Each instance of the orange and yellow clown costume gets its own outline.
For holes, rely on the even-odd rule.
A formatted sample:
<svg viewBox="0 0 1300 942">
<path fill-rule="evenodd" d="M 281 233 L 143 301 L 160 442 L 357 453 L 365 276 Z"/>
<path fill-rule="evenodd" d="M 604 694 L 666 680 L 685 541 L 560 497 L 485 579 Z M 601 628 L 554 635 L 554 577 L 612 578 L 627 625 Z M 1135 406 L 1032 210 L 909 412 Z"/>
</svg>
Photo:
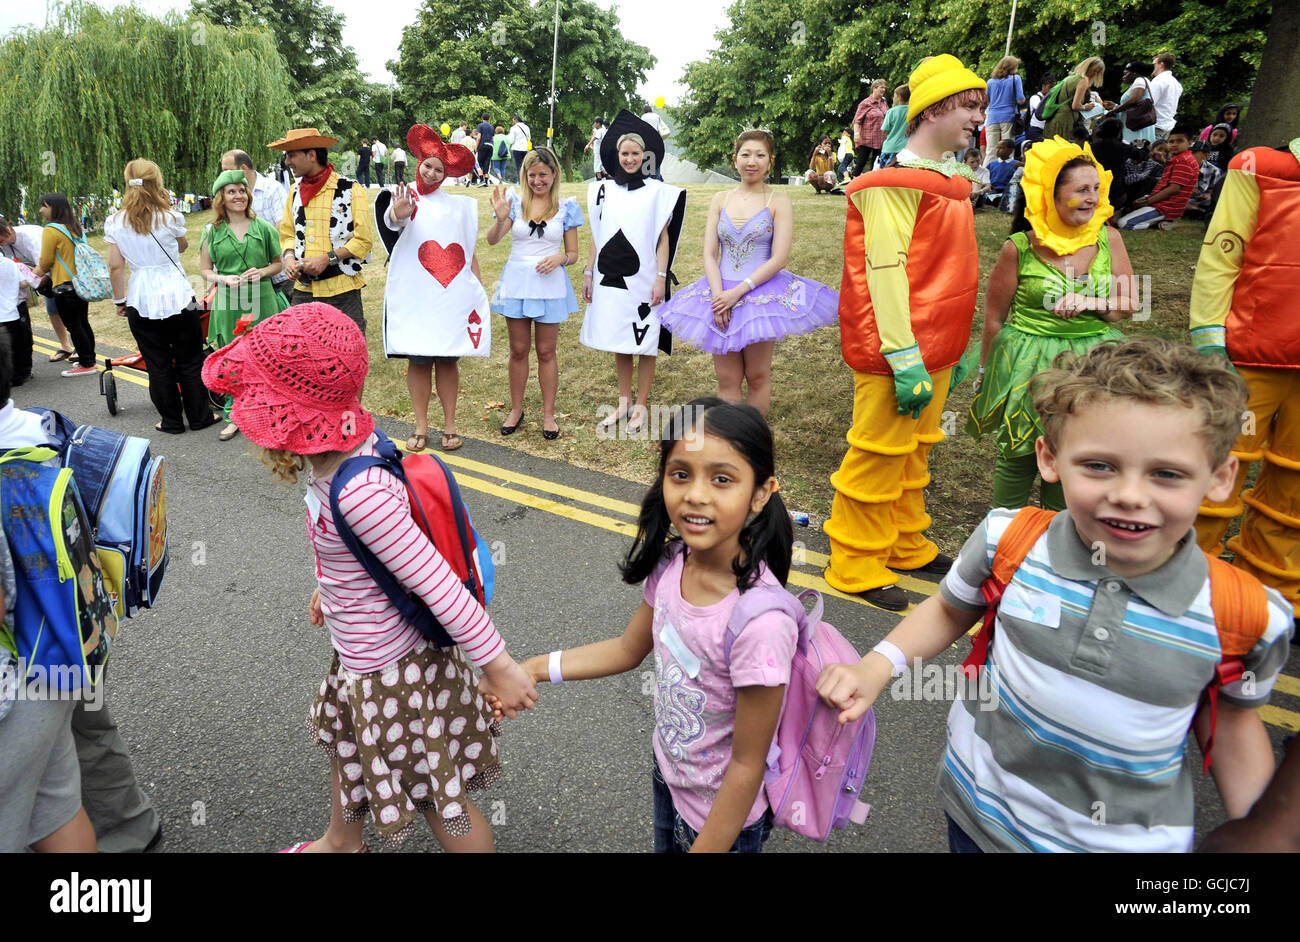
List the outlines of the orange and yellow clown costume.
<svg viewBox="0 0 1300 942">
<path fill-rule="evenodd" d="M 929 483 L 928 452 L 944 436 L 939 423 L 948 389 L 970 338 L 978 287 L 978 253 L 970 197 L 970 173 L 964 165 L 920 159 L 905 149 L 895 165 L 860 176 L 849 185 L 839 313 L 843 359 L 854 371 L 855 398 L 852 425 L 847 435 L 848 450 L 831 482 L 836 491 L 831 516 L 823 528 L 830 538 L 831 556 L 825 578 L 836 590 L 857 593 L 898 583 L 891 569 L 919 569 L 935 561 L 939 549 L 923 535 L 931 520 L 925 509 L 923 490 Z M 985 83 L 949 54 L 925 59 L 910 76 L 909 122 L 932 105 L 960 92 L 985 88 Z"/>
<path fill-rule="evenodd" d="M 1198 542 L 1207 552 L 1218 553 L 1231 520 L 1244 512 L 1240 534 L 1227 543 L 1236 556 L 1235 565 L 1277 589 L 1300 612 L 1300 322 L 1291 311 L 1300 290 L 1300 268 L 1294 255 L 1300 242 L 1300 141 L 1297 137 L 1285 151 L 1255 146 L 1233 157 L 1198 260 L 1191 297 L 1190 322 L 1192 340 L 1203 351 L 1227 355 L 1249 387 L 1249 400 L 1240 435 L 1233 451 L 1241 463 L 1235 489 L 1241 495 L 1221 503 L 1204 503 L 1197 521 Z M 1241 491 L 1251 463 L 1263 459 L 1254 488 Z"/>
</svg>

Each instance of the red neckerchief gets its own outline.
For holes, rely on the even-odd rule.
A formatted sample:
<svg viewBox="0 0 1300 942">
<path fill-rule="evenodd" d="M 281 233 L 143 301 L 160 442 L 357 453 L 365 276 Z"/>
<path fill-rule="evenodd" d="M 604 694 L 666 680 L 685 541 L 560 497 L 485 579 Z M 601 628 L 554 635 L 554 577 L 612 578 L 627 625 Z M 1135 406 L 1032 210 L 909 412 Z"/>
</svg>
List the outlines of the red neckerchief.
<svg viewBox="0 0 1300 942">
<path fill-rule="evenodd" d="M 307 206 L 324 185 L 328 178 L 334 171 L 333 163 L 329 163 L 325 168 L 313 175 L 304 177 L 299 180 L 299 191 L 302 206 Z"/>
<path fill-rule="evenodd" d="M 427 195 L 433 192 L 439 188 L 446 179 L 433 186 L 426 186 L 421 177 L 418 171 L 418 164 L 415 176 L 415 187 L 418 194 L 423 195 Z"/>
</svg>

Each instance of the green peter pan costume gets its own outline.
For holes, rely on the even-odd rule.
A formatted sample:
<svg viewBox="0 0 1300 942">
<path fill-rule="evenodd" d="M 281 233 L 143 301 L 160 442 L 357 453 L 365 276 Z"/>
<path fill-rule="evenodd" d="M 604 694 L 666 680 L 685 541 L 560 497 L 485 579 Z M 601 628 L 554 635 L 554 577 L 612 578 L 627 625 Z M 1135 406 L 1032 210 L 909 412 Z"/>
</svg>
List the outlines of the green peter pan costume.
<svg viewBox="0 0 1300 942">
<path fill-rule="evenodd" d="M 1042 259 L 1031 246 L 1028 232 L 1013 233 L 1009 238 L 1018 250 L 1018 280 L 1008 319 L 992 343 L 983 383 L 972 405 L 965 431 L 975 437 L 995 432 L 1000 455 L 994 478 L 993 504 L 997 507 L 1024 507 L 1037 470 L 1035 443 L 1042 430 L 1041 420 L 1033 407 L 1032 378 L 1038 373 L 1051 367 L 1056 355 L 1067 350 L 1080 354 L 1103 341 L 1125 337 L 1109 322 L 1094 314 L 1083 313 L 1066 320 L 1053 312 L 1056 302 L 1068 292 L 1104 297 L 1110 294 L 1111 262 L 1107 227 L 1102 226 L 1097 238 L 1097 254 L 1084 278 L 1067 279 L 1065 273 Z M 1060 484 L 1042 484 L 1042 504 L 1046 509 L 1065 510 Z"/>
<path fill-rule="evenodd" d="M 252 317 L 251 327 L 288 308 L 288 299 L 274 287 L 270 278 L 264 278 L 254 283 L 231 287 L 221 283 L 216 284 L 209 311 L 208 342 L 216 350 L 234 341 L 236 325 L 241 318 Z M 252 218 L 243 239 L 238 238 L 226 222 L 205 226 L 200 243 L 200 251 L 206 242 L 213 271 L 222 276 L 239 275 L 251 268 L 264 268 L 280 257 L 280 237 L 276 228 L 260 218 Z M 213 184 L 213 193 L 232 183 L 247 183 L 243 171 L 231 170 L 222 173 Z M 223 413 L 229 422 L 231 400 L 229 396 Z"/>
</svg>

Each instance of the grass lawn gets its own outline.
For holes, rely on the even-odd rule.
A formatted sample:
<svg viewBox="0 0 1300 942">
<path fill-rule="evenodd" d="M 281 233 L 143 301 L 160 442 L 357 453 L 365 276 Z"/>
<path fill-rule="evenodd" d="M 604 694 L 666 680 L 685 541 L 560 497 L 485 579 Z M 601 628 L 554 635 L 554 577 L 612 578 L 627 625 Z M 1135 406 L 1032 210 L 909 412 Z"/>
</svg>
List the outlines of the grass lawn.
<svg viewBox="0 0 1300 942">
<path fill-rule="evenodd" d="M 460 433 L 648 483 L 655 468 L 654 440 L 613 442 L 595 435 L 599 406 L 615 404 L 616 388 L 612 355 L 591 350 L 578 343 L 581 311 L 562 327 L 559 346 L 560 386 L 556 415 L 563 434 L 556 442 L 542 440 L 540 393 L 534 371 L 527 390 L 525 427 L 506 439 L 497 432 L 508 410 L 507 335 L 503 317 L 494 316 L 492 357 L 462 360 L 458 424 Z M 774 359 L 771 422 L 776 439 L 783 494 L 789 507 L 810 512 L 816 521 L 828 514 L 833 493 L 828 478 L 842 459 L 852 408 L 853 373 L 841 360 L 838 329 L 830 328 L 780 343 Z M 989 507 L 995 446 L 990 439 L 975 441 L 961 431 L 972 396 L 969 380 L 950 395 L 945 426 L 950 436 L 932 450 L 927 505 L 935 521 L 930 533 L 945 551 L 954 552 Z M 1138 277 L 1149 278 L 1150 317 L 1119 325 L 1127 333 L 1185 337 L 1192 275 L 1205 227 L 1187 221 L 1175 231 L 1126 233 L 1125 241 Z M 797 222 L 789 270 L 838 288 L 841 277 L 844 198 L 817 194 L 808 187 L 790 187 Z M 385 270 L 382 247 L 377 244 L 376 260 L 367 267 L 364 297 L 372 364 L 364 404 L 377 413 L 413 419 L 404 377 L 405 360 L 385 360 L 382 350 L 381 315 Z M 716 390 L 711 357 L 679 343 L 671 357 L 660 357 L 651 404 L 679 404 Z M 703 275 L 701 253 L 707 206 L 713 193 L 725 186 L 689 185 L 686 220 L 674 272 L 683 286 Z M 981 277 L 981 300 L 971 338 L 977 343 L 982 329 L 982 290 L 1009 228 L 1009 217 L 985 208 L 976 217 Z M 112 345 L 135 348 L 124 319 L 115 316 L 110 301 L 90 305 L 95 333 Z M 479 238 L 479 261 L 489 295 L 509 253 L 509 238 L 492 248 Z M 189 273 L 198 275 L 198 236 L 211 213 L 189 215 L 190 247 L 183 260 Z M 456 189 L 480 203 L 480 234 L 492 220 L 487 189 Z M 586 184 L 565 184 L 563 195 L 578 197 L 585 213 Z M 442 414 L 435 397 L 431 408 L 430 427 L 438 429 Z M 580 233 L 580 249 L 585 263 L 590 233 L 585 225 Z M 569 269 L 580 295 L 582 264 Z M 103 252 L 103 238 L 91 237 L 92 246 Z"/>
</svg>

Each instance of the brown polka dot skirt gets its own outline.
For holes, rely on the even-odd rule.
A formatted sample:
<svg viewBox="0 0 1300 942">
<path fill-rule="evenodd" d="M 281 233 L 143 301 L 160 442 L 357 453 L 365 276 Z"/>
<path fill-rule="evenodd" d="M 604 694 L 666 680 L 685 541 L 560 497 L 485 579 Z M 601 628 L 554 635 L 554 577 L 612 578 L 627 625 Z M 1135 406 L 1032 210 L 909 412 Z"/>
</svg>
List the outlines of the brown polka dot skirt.
<svg viewBox="0 0 1300 942">
<path fill-rule="evenodd" d="M 381 839 L 389 846 L 401 845 L 427 810 L 436 812 L 449 835 L 460 837 L 469 833 L 471 820 L 467 812 L 468 792 L 488 787 L 500 778 L 501 770 L 494 738 L 500 731 L 477 688 L 474 678 L 458 647 L 439 649 L 422 640 L 398 662 L 378 672 L 359 674 L 342 668 L 336 651 L 307 721 L 313 740 L 337 760 L 342 780 L 336 781 L 345 820 L 362 821 L 369 814 Z"/>
</svg>

